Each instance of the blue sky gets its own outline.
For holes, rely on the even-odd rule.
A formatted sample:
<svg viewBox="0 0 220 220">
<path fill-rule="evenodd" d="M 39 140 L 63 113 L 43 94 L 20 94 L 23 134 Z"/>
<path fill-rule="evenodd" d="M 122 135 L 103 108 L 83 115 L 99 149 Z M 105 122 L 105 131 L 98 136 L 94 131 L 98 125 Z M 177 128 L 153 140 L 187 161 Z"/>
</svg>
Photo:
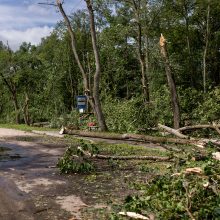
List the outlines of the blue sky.
<svg viewBox="0 0 220 220">
<path fill-rule="evenodd" d="M 24 41 L 29 42 L 36 45 L 40 42 L 41 38 L 49 35 L 53 29 L 54 25 L 60 20 L 62 19 L 56 8 L 52 6 L 40 5 L 37 3 L 44 2 L 55 3 L 55 0 L 0 0 L 0 40 L 5 43 L 8 41 L 11 48 L 14 50 L 18 49 L 19 45 Z M 75 11 L 79 9 L 85 8 L 84 0 L 66 0 L 64 6 L 65 9 L 68 14 Z"/>
</svg>

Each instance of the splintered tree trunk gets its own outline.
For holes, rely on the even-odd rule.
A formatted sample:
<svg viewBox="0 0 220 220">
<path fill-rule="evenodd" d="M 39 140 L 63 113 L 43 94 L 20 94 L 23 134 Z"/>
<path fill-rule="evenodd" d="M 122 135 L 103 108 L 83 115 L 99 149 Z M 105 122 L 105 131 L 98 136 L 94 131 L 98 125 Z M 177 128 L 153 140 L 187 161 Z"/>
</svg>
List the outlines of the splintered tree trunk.
<svg viewBox="0 0 220 220">
<path fill-rule="evenodd" d="M 180 114 L 178 97 L 175 83 L 174 78 L 172 74 L 171 67 L 169 61 L 166 45 L 166 41 L 162 34 L 161 33 L 160 44 L 161 54 L 164 61 L 166 73 L 168 85 L 170 90 L 172 107 L 173 113 L 174 128 L 177 129 L 179 128 L 180 124 Z"/>
<path fill-rule="evenodd" d="M 101 73 L 101 68 L 99 52 L 97 45 L 96 33 L 95 26 L 94 16 L 92 4 L 90 0 L 86 0 L 87 7 L 89 12 L 90 23 L 90 27 L 92 42 L 93 50 L 95 58 L 96 70 L 94 77 L 93 91 L 93 95 L 95 107 L 99 125 L 102 132 L 107 130 L 107 126 L 105 120 L 104 115 L 102 111 L 99 93 L 99 89 Z"/>
</svg>

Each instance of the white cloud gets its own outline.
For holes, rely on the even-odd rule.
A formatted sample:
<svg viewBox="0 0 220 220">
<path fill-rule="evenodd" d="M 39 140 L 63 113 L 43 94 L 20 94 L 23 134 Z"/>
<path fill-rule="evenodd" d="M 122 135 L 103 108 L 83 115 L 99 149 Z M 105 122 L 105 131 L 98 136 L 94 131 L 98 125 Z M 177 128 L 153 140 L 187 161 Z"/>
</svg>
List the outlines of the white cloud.
<svg viewBox="0 0 220 220">
<path fill-rule="evenodd" d="M 16 6 L 0 5 L 0 15 L 1 13 L 0 20 L 0 25 L 1 29 L 24 29 L 29 28 L 35 26 L 50 25 L 54 25 L 58 20 L 59 22 L 59 18 L 54 8 L 49 8 L 49 9 L 35 5 L 29 5 L 26 7 Z"/>
<path fill-rule="evenodd" d="M 10 46 L 13 50 L 17 50 L 23 41 L 24 42 L 30 42 L 30 43 L 35 45 L 39 44 L 42 38 L 48 36 L 53 30 L 53 28 L 51 27 L 45 26 L 43 27 L 37 27 L 29 28 L 23 31 L 21 30 L 0 30 L 0 40 L 4 42 L 5 44 L 8 40 L 8 42 Z"/>
<path fill-rule="evenodd" d="M 33 44 L 39 44 L 41 38 L 49 35 L 56 23 L 60 21 L 62 17 L 55 7 L 53 7 L 46 5 L 39 5 L 38 2 L 48 2 L 45 0 L 0 0 L 0 40 L 5 43 L 8 41 L 12 49 L 14 50 L 18 49 L 20 44 L 23 42 L 29 42 Z M 65 2 L 64 7 L 66 12 L 68 14 L 79 9 L 85 8 L 85 4 L 84 0 L 69 0 Z"/>
</svg>

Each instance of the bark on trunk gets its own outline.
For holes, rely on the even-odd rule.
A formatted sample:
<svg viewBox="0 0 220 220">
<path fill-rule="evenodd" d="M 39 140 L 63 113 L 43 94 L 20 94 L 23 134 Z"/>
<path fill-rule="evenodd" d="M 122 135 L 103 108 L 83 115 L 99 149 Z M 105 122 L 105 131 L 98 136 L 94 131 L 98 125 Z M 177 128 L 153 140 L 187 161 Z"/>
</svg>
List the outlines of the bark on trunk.
<svg viewBox="0 0 220 220">
<path fill-rule="evenodd" d="M 135 11 L 135 13 L 137 25 L 138 30 L 137 31 L 137 35 L 138 53 L 138 58 L 140 63 L 141 69 L 141 73 L 142 77 L 141 81 L 142 83 L 142 87 L 144 99 L 145 102 L 149 102 L 150 101 L 149 90 L 149 85 L 148 81 L 146 63 L 145 56 L 146 56 L 142 48 L 143 44 L 142 37 L 142 26 L 140 20 L 140 2 L 137 3 L 133 0 L 133 7 Z"/>
<path fill-rule="evenodd" d="M 161 124 L 158 124 L 158 127 L 165 130 L 170 133 L 180 138 L 187 139 L 189 139 L 189 137 L 180 133 L 179 130 L 176 130 Z"/>
<path fill-rule="evenodd" d="M 14 103 L 15 115 L 16 124 L 20 124 L 20 111 L 17 99 L 17 95 L 18 94 L 14 93 L 12 95 L 13 105 Z"/>
<path fill-rule="evenodd" d="M 210 12 L 210 2 L 208 1 L 207 13 L 206 22 L 206 31 L 204 39 L 205 39 L 205 44 L 203 56 L 203 88 L 205 94 L 206 92 L 206 84 L 207 68 L 206 61 L 207 57 L 207 53 L 209 40 L 209 28 Z"/>
<path fill-rule="evenodd" d="M 92 157 L 98 159 L 107 160 L 111 160 L 109 159 L 114 160 L 143 160 L 160 161 L 168 161 L 172 159 L 169 157 L 150 156 L 138 156 L 134 155 L 128 156 L 113 156 L 109 155 L 95 154 L 92 155 L 90 152 L 86 151 L 85 151 L 80 147 L 78 147 L 78 149 L 81 153 L 82 151 L 83 156 Z"/>
<path fill-rule="evenodd" d="M 71 44 L 73 53 L 78 66 L 83 77 L 83 82 L 85 93 L 85 94 L 88 98 L 90 104 L 95 114 L 97 115 L 96 110 L 94 105 L 94 101 L 92 97 L 91 90 L 91 89 L 89 86 L 88 78 L 88 74 L 86 74 L 86 72 L 81 62 L 77 51 L 76 42 L 75 34 L 73 30 L 70 22 L 69 19 L 66 14 L 64 10 L 61 2 L 59 1 L 61 0 L 56 0 L 57 4 L 57 8 L 58 7 L 60 12 L 62 15 L 67 26 L 67 28 L 71 38 Z"/>
<path fill-rule="evenodd" d="M 94 77 L 93 88 L 94 108 L 95 106 L 98 121 L 101 131 L 107 131 L 107 127 L 102 109 L 100 100 L 99 89 L 101 73 L 101 66 L 99 52 L 97 45 L 97 41 L 96 34 L 94 16 L 92 4 L 90 0 L 86 0 L 87 7 L 89 12 L 90 23 L 90 27 L 92 42 L 93 50 L 95 58 L 96 70 Z"/>
<path fill-rule="evenodd" d="M 86 72 L 80 60 L 77 50 L 76 45 L 76 41 L 75 34 L 73 30 L 70 22 L 69 19 L 66 14 L 64 10 L 61 2 L 59 1 L 61 0 L 56 0 L 59 10 L 63 17 L 68 29 L 69 35 L 70 33 L 71 40 L 71 44 L 75 59 L 80 70 L 82 74 L 83 78 L 83 82 L 84 88 L 86 91 L 90 91 Z"/>
<path fill-rule="evenodd" d="M 161 33 L 160 44 L 161 54 L 164 61 L 166 73 L 168 85 L 170 90 L 171 95 L 171 99 L 173 114 L 174 128 L 177 129 L 179 128 L 180 124 L 180 114 L 178 97 L 175 83 L 170 64 L 167 51 L 166 45 L 166 41 L 162 34 Z"/>
<path fill-rule="evenodd" d="M 189 130 L 202 129 L 208 129 L 206 128 L 214 129 L 219 133 L 217 130 L 218 129 L 219 131 L 220 125 L 218 125 L 214 123 L 212 124 L 214 125 L 209 124 L 211 125 L 195 125 L 182 127 L 177 130 L 181 132 Z"/>
<path fill-rule="evenodd" d="M 25 95 L 25 104 L 23 110 L 24 116 L 24 120 L 26 125 L 30 125 L 30 121 L 29 110 L 29 98 L 27 92 Z"/>
<path fill-rule="evenodd" d="M 88 78 L 88 74 L 86 74 L 86 72 L 83 66 L 81 61 L 80 61 L 76 46 L 76 41 L 75 34 L 71 26 L 71 24 L 64 10 L 60 1 L 61 0 L 56 0 L 59 10 L 63 17 L 68 29 L 71 39 L 71 44 L 75 59 L 82 74 L 83 78 L 83 82 L 85 93 L 89 100 L 89 102 L 98 120 L 99 126 L 102 131 L 106 131 L 107 129 L 104 116 L 102 111 L 101 104 L 99 96 L 99 85 L 101 72 L 101 68 L 99 56 L 99 52 L 97 47 L 95 27 L 93 10 L 90 0 L 86 1 L 90 16 L 90 24 L 92 41 L 93 49 L 95 57 L 96 65 L 96 72 L 94 77 L 93 94 L 91 94 L 91 90 Z"/>
<path fill-rule="evenodd" d="M 5 78 L 3 74 L 1 72 L 1 76 L 5 85 L 7 86 L 9 92 L 10 92 L 12 100 L 14 106 L 15 114 L 15 118 L 16 124 L 19 124 L 20 122 L 20 109 L 18 104 L 17 95 L 17 91 L 16 87 L 10 79 L 9 80 Z"/>
<path fill-rule="evenodd" d="M 138 48 L 139 46 L 138 51 L 138 55 L 141 68 L 142 80 L 141 79 L 142 83 L 142 87 L 143 91 L 144 99 L 145 102 L 149 102 L 150 100 L 149 95 L 149 91 L 148 80 L 146 72 L 147 68 L 146 70 L 146 63 L 145 56 L 142 51 L 142 41 L 141 26 L 142 25 L 138 24 Z"/>
<path fill-rule="evenodd" d="M 183 135 L 177 130 L 171 128 L 163 125 L 159 125 L 163 127 L 163 129 L 167 131 L 167 132 L 176 136 L 179 137 L 182 135 L 182 138 L 187 139 L 191 140 L 189 141 L 194 141 L 194 145 L 199 146 L 197 147 L 201 147 L 203 148 L 206 144 L 211 143 L 217 146 L 218 150 L 220 145 L 220 144 L 219 140 L 203 138 L 197 139 L 199 138 L 193 138 L 189 136 Z M 218 133 L 219 131 L 218 126 L 214 124 L 213 127 Z"/>
<path fill-rule="evenodd" d="M 182 139 L 174 138 L 160 137 L 144 135 L 132 134 L 113 134 L 94 132 L 90 132 L 74 130 L 71 130 L 63 128 L 60 133 L 60 134 L 79 135 L 77 136 L 87 137 L 100 138 L 104 139 L 119 140 L 124 140 L 126 141 L 133 140 L 141 142 L 163 143 L 169 142 L 168 143 L 187 144 L 195 144 L 195 142 L 194 140 Z"/>
<path fill-rule="evenodd" d="M 84 137 L 89 137 L 107 139 L 115 140 L 119 140 L 143 142 L 162 143 L 167 143 L 184 144 L 188 144 L 193 145 L 199 147 L 203 147 L 210 142 L 214 145 L 219 149 L 220 147 L 220 141 L 215 139 L 204 139 L 202 138 L 200 139 L 188 137 L 188 139 L 176 138 L 159 137 L 153 136 L 144 135 L 132 134 L 113 134 L 94 132 L 90 132 L 74 130 L 70 130 L 63 127 L 60 132 L 60 134 L 65 134 L 76 135 Z M 168 130 L 167 131 L 171 133 L 171 129 L 171 128 L 164 126 L 168 128 Z M 173 134 L 175 135 L 175 133 L 172 133 Z"/>
</svg>

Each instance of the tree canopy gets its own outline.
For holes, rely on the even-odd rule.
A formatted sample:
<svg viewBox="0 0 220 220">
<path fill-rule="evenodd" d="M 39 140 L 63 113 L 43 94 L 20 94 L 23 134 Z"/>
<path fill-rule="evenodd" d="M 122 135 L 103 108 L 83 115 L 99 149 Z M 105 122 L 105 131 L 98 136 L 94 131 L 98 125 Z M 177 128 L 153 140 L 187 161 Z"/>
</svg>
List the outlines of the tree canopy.
<svg viewBox="0 0 220 220">
<path fill-rule="evenodd" d="M 167 53 L 171 70 L 176 87 L 180 108 L 180 123 L 183 125 L 189 122 L 211 122 L 219 119 L 220 67 L 220 5 L 219 1 L 199 0 L 163 0 L 126 0 L 122 1 L 112 0 L 94 0 L 92 5 L 94 13 L 95 28 L 101 67 L 101 77 L 98 91 L 107 125 L 111 131 L 131 131 L 154 126 L 161 122 L 172 126 L 173 120 L 170 93 L 166 78 L 165 64 L 160 52 L 159 40 L 161 33 L 165 36 L 167 43 Z M 52 121 L 61 116 L 71 113 L 76 107 L 76 96 L 84 94 L 83 78 L 71 47 L 71 38 L 68 32 L 65 21 L 60 20 L 49 37 L 44 38 L 37 47 L 27 42 L 23 43 L 17 51 L 12 51 L 9 46 L 0 41 L 0 122 L 30 123 L 42 121 Z M 69 16 L 70 22 L 76 38 L 76 47 L 80 61 L 87 75 L 89 84 L 91 88 L 97 82 L 92 80 L 97 72 L 97 61 L 93 51 L 94 47 L 90 30 L 90 15 L 88 10 L 78 10 Z"/>
</svg>

